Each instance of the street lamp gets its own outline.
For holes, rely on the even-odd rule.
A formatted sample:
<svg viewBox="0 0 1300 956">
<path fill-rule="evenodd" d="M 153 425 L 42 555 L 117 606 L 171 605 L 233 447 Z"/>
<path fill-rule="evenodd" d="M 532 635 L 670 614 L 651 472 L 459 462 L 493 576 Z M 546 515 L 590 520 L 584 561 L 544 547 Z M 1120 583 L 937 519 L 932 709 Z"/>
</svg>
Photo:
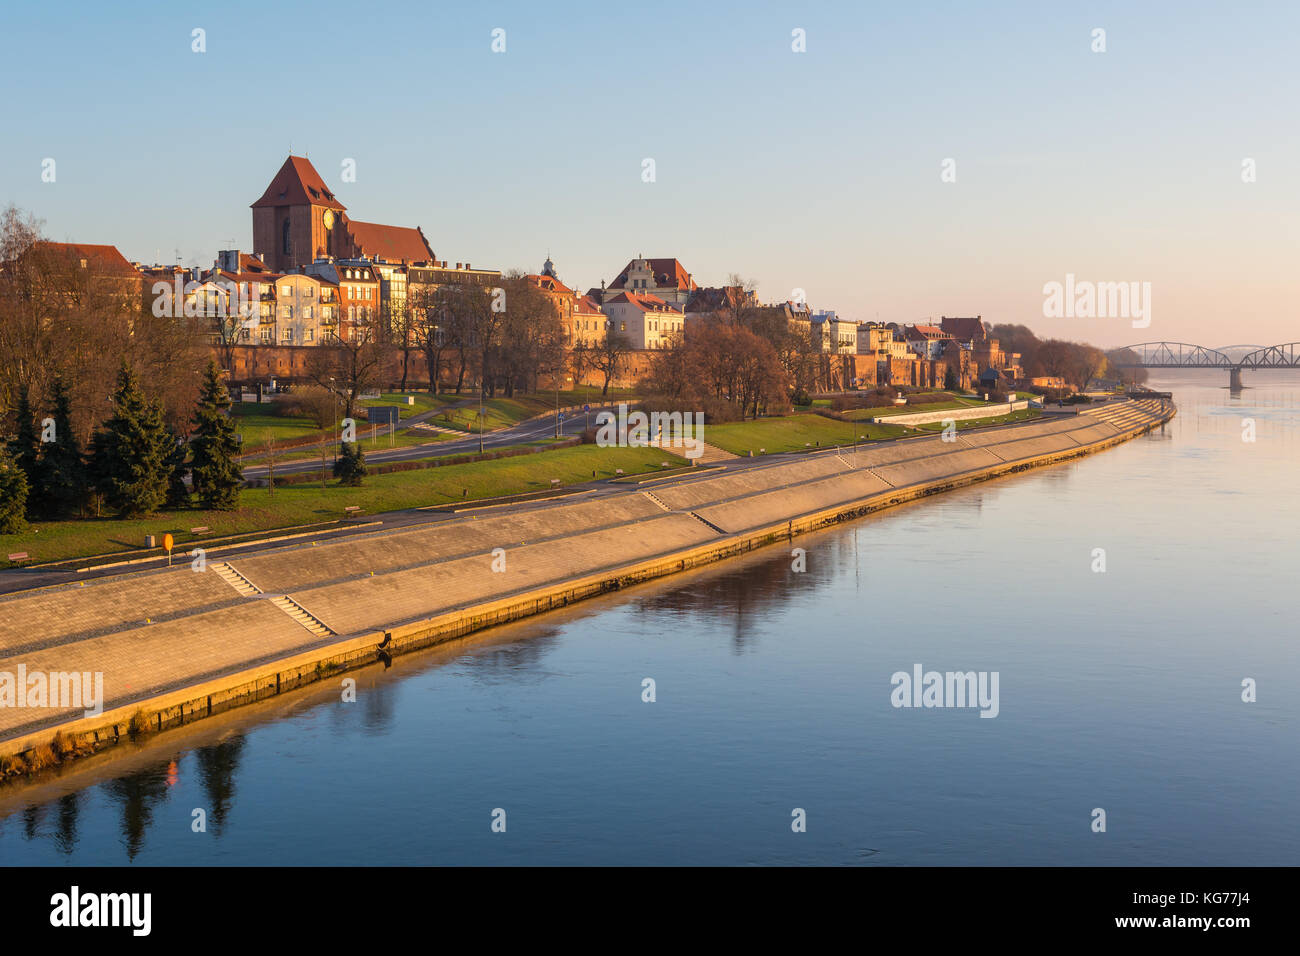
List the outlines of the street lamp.
<svg viewBox="0 0 1300 956">
<path fill-rule="evenodd" d="M 334 384 L 335 380 L 333 376 L 329 377 L 330 385 L 330 390 L 334 399 L 335 420 L 336 430 L 336 441 L 341 439 L 341 434 L 338 430 L 339 425 L 338 408 L 338 393 Z M 337 462 L 338 454 L 337 447 L 335 453 L 335 459 Z"/>
</svg>

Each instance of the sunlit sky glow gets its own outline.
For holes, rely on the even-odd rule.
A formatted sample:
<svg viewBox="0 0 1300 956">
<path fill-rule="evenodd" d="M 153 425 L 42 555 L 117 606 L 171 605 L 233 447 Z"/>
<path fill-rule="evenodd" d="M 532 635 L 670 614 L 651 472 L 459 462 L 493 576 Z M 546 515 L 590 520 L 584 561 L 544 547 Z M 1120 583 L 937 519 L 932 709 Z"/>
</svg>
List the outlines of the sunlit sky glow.
<svg viewBox="0 0 1300 956">
<path fill-rule="evenodd" d="M 535 271 L 550 253 L 563 280 L 581 289 L 609 280 L 635 255 L 678 257 L 702 284 L 718 284 L 734 271 L 753 278 L 768 301 L 805 289 L 811 304 L 854 319 L 911 322 L 946 314 L 1028 324 L 1038 332 L 1110 345 L 1164 339 L 1215 345 L 1299 340 L 1300 128 L 1297 4 L 1114 3 L 902 4 L 826 3 L 391 3 L 373 6 L 325 1 L 299 7 L 237 2 L 138 6 L 6 4 L 0 15 L 4 82 L 0 198 L 35 213 L 52 239 L 116 244 L 129 259 L 210 265 L 219 247 L 251 248 L 250 209 L 289 152 L 307 154 L 356 219 L 421 226 L 440 259 Z M 1135 330 L 1128 319 L 1045 319 L 1042 286 L 1069 273 L 1085 280 L 1151 282 L 1152 326 Z M 357 183 L 339 182 L 344 158 L 357 160 Z M 193 28 L 206 29 L 207 53 L 190 52 Z M 492 28 L 506 29 L 507 52 L 491 53 Z M 807 31 L 807 53 L 791 52 L 791 29 Z M 1107 30 L 1107 53 L 1090 51 L 1094 27 Z M 955 158 L 957 182 L 940 182 L 940 163 Z M 57 182 L 41 182 L 43 158 L 57 160 Z M 657 182 L 640 181 L 644 157 L 656 159 Z M 1242 160 L 1255 159 L 1258 182 L 1242 183 Z"/>
</svg>

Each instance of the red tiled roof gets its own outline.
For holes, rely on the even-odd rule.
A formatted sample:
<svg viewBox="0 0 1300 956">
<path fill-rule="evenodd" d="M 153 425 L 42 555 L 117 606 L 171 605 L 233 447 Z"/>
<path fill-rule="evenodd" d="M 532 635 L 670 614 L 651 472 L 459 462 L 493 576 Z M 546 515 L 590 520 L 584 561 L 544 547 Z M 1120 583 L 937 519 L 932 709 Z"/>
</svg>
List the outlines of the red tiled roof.
<svg viewBox="0 0 1300 956">
<path fill-rule="evenodd" d="M 542 274 L 537 274 L 533 275 L 527 275 L 526 278 L 545 290 L 562 294 L 574 294 L 574 290 L 569 288 L 556 277 Z"/>
<path fill-rule="evenodd" d="M 252 204 L 250 208 L 308 204 L 318 205 L 342 211 L 347 209 L 334 195 L 309 161 L 303 157 L 289 156 L 269 185 L 261 198 Z"/>
<path fill-rule="evenodd" d="M 987 331 L 980 317 L 941 317 L 941 330 L 952 335 L 956 338 L 962 340 L 971 340 L 986 337 Z"/>
<path fill-rule="evenodd" d="M 34 252 L 86 260 L 88 266 L 93 265 L 97 272 L 125 277 L 140 277 L 141 273 L 134 268 L 115 246 L 75 243 L 62 243 L 43 241 L 38 241 L 31 246 Z"/>
<path fill-rule="evenodd" d="M 680 315 L 680 311 L 669 305 L 662 299 L 651 294 L 630 292 L 624 291 L 607 300 L 605 305 L 625 303 L 629 303 L 644 311 L 656 311 L 674 313 Z"/>
<path fill-rule="evenodd" d="M 655 258 L 645 260 L 650 266 L 657 285 L 661 287 L 672 287 L 692 291 L 699 288 L 676 258 Z M 610 283 L 609 288 L 616 289 L 624 288 L 628 278 L 628 273 L 637 260 L 631 260 L 614 281 Z"/>
<path fill-rule="evenodd" d="M 410 228 L 363 222 L 349 219 L 346 224 L 360 255 L 370 258 L 383 258 L 391 262 L 409 263 L 435 259 L 433 252 L 419 227 Z"/>
<path fill-rule="evenodd" d="M 906 326 L 905 331 L 910 335 L 914 334 L 923 338 L 930 339 L 947 338 L 948 334 L 940 328 L 932 325 L 918 324 L 914 326 Z"/>
<path fill-rule="evenodd" d="M 603 315 L 600 305 L 589 295 L 583 295 L 576 299 L 574 305 L 574 314 Z"/>
</svg>

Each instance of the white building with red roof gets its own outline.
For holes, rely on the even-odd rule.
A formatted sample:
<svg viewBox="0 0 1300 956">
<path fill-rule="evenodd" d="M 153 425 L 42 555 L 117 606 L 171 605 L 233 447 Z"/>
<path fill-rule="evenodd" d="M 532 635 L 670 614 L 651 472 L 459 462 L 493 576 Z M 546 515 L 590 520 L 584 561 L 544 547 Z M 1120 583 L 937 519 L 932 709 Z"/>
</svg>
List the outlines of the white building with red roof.
<svg viewBox="0 0 1300 956">
<path fill-rule="evenodd" d="M 699 287 L 681 263 L 675 258 L 648 258 L 639 257 L 631 261 L 606 288 L 607 294 L 625 291 L 656 297 L 679 311 L 684 311 L 693 294 Z"/>
<path fill-rule="evenodd" d="M 657 296 L 630 291 L 623 291 L 607 296 L 602 307 L 610 322 L 608 334 L 624 336 L 630 348 L 637 350 L 663 349 L 669 347 L 676 338 L 683 334 L 684 313 Z"/>
</svg>

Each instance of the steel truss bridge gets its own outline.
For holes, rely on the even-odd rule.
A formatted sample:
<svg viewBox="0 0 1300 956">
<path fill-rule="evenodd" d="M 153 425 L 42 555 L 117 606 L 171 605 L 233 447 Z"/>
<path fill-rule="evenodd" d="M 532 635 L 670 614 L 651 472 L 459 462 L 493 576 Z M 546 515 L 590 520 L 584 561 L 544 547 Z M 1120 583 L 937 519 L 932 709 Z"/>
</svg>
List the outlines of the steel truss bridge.
<svg viewBox="0 0 1300 956">
<path fill-rule="evenodd" d="M 1121 368 L 1172 369 L 1223 369 L 1229 373 L 1230 388 L 1242 388 L 1242 370 L 1267 368 L 1300 369 L 1300 341 L 1264 347 L 1252 346 L 1226 346 L 1221 349 L 1212 349 L 1193 344 L 1173 342 L 1152 342 L 1128 346 L 1108 351 L 1112 366 Z M 1228 352 L 1238 353 L 1235 357 Z"/>
</svg>

